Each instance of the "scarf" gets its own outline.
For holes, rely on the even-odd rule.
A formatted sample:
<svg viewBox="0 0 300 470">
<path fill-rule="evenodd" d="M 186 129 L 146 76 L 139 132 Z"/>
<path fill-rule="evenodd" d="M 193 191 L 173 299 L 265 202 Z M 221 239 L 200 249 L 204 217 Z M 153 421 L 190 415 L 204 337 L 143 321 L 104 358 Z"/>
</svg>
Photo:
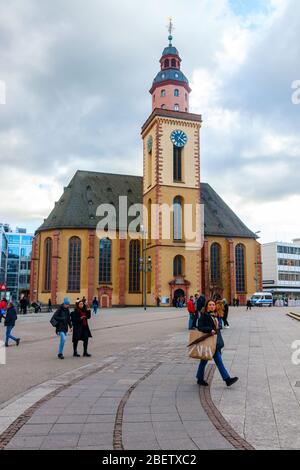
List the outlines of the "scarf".
<svg viewBox="0 0 300 470">
<path fill-rule="evenodd" d="M 83 326 L 87 326 L 88 325 L 87 321 L 86 312 L 82 310 L 79 310 L 80 316 L 80 317 L 82 320 L 82 322 Z"/>
</svg>

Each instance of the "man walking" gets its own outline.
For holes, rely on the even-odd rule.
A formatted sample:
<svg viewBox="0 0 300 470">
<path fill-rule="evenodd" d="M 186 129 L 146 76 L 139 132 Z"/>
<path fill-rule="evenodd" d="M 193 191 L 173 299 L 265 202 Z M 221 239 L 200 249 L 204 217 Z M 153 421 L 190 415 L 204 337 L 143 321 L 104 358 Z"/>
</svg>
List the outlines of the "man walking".
<svg viewBox="0 0 300 470">
<path fill-rule="evenodd" d="M 195 307 L 194 298 L 195 297 L 191 296 L 189 301 L 188 302 L 187 307 L 189 314 L 189 330 L 192 330 L 193 328 L 195 314 L 196 310 Z"/>
<path fill-rule="evenodd" d="M 96 316 L 99 307 L 99 303 L 96 297 L 94 297 L 92 304 L 93 312 Z"/>
<path fill-rule="evenodd" d="M 64 302 L 63 303 L 54 314 L 51 320 L 51 324 L 54 326 L 55 325 L 57 335 L 60 336 L 60 341 L 58 353 L 58 359 L 64 359 L 63 353 L 67 334 L 69 327 L 72 332 L 72 327 L 70 313 L 69 309 L 70 307 L 70 302 L 68 298 L 64 298 Z"/>
<path fill-rule="evenodd" d="M 229 305 L 226 299 L 224 297 L 223 301 L 224 305 L 224 315 L 223 320 L 225 330 L 230 328 L 228 321 L 229 307 Z"/>
<path fill-rule="evenodd" d="M 6 328 L 6 335 L 5 346 L 8 347 L 9 345 L 9 341 L 10 339 L 15 342 L 17 346 L 19 346 L 20 340 L 20 338 L 16 338 L 12 335 L 12 331 L 15 326 L 15 325 L 17 318 L 17 312 L 15 307 L 11 301 L 8 305 L 7 312 L 6 312 L 4 325 Z"/>
</svg>

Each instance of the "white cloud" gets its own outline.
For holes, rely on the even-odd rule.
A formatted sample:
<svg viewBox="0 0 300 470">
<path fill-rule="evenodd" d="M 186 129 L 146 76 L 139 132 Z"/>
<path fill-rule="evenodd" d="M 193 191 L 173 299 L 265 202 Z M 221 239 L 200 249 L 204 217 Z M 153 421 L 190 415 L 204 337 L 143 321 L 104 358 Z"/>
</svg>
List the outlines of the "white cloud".
<svg viewBox="0 0 300 470">
<path fill-rule="evenodd" d="M 234 15 L 227 0 L 193 0 L 189 2 L 148 0 L 143 1 L 143 20 L 138 21 L 137 16 L 141 9 L 141 3 L 135 0 L 125 5 L 122 1 L 87 0 L 84 5 L 78 0 L 44 2 L 29 0 L 25 3 L 14 0 L 8 3 L 0 0 L 1 15 L 0 28 L 1 80 L 6 82 L 8 104 L 0 107 L 0 164 L 6 180 L 0 186 L 0 206 L 1 220 L 19 224 L 24 220 L 38 225 L 49 213 L 62 190 L 77 169 L 142 174 L 142 149 L 139 129 L 151 111 L 151 102 L 148 90 L 159 68 L 160 53 L 167 42 L 166 17 L 173 15 L 176 28 L 173 40 L 183 59 L 182 68 L 192 83 L 191 110 L 202 114 L 204 120 L 201 136 L 202 177 L 230 202 L 245 223 L 254 229 L 256 224 L 266 234 L 277 230 L 278 219 L 275 206 L 288 216 L 288 239 L 300 228 L 296 216 L 292 227 L 292 212 L 297 213 L 298 196 L 300 107 L 291 103 L 291 83 L 299 78 L 299 29 L 298 0 L 270 0 L 271 9 L 255 12 L 243 17 Z M 268 208 L 268 220 L 264 216 L 262 207 Z"/>
</svg>

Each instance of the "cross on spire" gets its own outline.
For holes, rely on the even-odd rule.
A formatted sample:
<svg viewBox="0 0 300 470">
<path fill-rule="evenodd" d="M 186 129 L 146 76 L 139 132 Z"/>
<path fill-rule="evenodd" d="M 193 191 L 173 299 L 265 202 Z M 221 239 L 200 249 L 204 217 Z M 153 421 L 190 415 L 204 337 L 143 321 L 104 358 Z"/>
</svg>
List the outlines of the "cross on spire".
<svg viewBox="0 0 300 470">
<path fill-rule="evenodd" d="M 168 39 L 169 41 L 169 46 L 172 46 L 173 35 L 172 34 L 175 28 L 174 27 L 173 21 L 171 16 L 169 19 L 169 23 L 168 27 L 169 35 Z"/>
</svg>

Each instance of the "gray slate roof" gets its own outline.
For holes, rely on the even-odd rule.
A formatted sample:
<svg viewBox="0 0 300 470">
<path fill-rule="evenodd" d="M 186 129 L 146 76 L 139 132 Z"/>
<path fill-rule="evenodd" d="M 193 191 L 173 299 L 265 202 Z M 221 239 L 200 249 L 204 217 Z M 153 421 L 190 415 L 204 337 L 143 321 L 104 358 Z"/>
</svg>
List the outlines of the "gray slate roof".
<svg viewBox="0 0 300 470">
<path fill-rule="evenodd" d="M 118 213 L 119 201 L 119 196 L 128 196 L 128 206 L 138 203 L 142 203 L 142 177 L 138 176 L 111 174 L 86 171 L 77 171 L 70 183 L 64 190 L 63 194 L 48 217 L 36 232 L 52 229 L 73 228 L 90 228 L 94 230 L 100 218 L 96 216 L 96 211 L 98 206 L 103 203 L 113 204 L 116 209 L 117 215 L 117 227 L 119 227 Z M 256 238 L 255 234 L 248 229 L 234 213 L 208 184 L 202 182 L 201 189 L 201 199 L 205 206 L 205 225 L 204 229 L 206 235 L 233 237 Z"/>
</svg>

